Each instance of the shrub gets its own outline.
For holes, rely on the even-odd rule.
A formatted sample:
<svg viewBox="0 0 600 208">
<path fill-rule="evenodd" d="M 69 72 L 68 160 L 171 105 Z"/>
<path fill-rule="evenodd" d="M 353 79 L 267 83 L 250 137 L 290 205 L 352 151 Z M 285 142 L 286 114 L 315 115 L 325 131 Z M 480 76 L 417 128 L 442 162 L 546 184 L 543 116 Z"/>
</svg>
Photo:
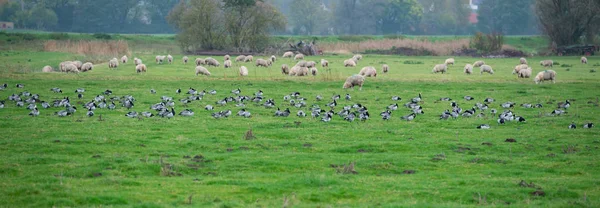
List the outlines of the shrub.
<svg viewBox="0 0 600 208">
<path fill-rule="evenodd" d="M 102 33 L 97 33 L 92 36 L 97 39 L 108 40 L 112 39 L 112 36 L 108 34 Z"/>
<path fill-rule="evenodd" d="M 492 52 L 496 52 L 502 49 L 502 47 L 504 43 L 504 38 L 502 34 L 498 33 L 484 34 L 480 32 L 477 32 L 471 39 L 469 46 L 478 50 L 479 51 L 487 53 Z"/>
</svg>

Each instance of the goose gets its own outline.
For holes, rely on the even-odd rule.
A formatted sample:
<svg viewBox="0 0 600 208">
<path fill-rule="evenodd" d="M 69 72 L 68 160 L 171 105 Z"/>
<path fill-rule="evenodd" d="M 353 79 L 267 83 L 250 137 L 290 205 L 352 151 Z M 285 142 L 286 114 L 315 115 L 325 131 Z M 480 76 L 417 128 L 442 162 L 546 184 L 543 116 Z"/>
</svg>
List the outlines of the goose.
<svg viewBox="0 0 600 208">
<path fill-rule="evenodd" d="M 392 96 L 391 100 L 392 99 L 394 101 L 401 101 L 402 100 L 401 97 L 397 96 Z"/>
<path fill-rule="evenodd" d="M 32 103 L 30 104 L 25 108 L 29 110 L 37 109 L 37 105 Z"/>
<path fill-rule="evenodd" d="M 29 115 L 34 117 L 39 115 L 40 113 L 38 109 L 36 108 L 34 108 L 29 114 Z"/>
<path fill-rule="evenodd" d="M 208 93 L 211 95 L 216 95 L 217 93 L 217 91 L 215 90 L 210 90 Z"/>
<path fill-rule="evenodd" d="M 97 102 L 99 102 L 105 99 L 105 97 L 101 95 L 98 95 L 93 99 Z"/>
<path fill-rule="evenodd" d="M 562 108 L 566 110 L 567 109 L 570 107 L 570 102 L 569 100 L 565 100 L 565 102 L 558 103 L 558 107 L 559 109 Z"/>
<path fill-rule="evenodd" d="M 306 103 L 303 101 L 299 102 L 294 105 L 296 108 L 301 108 L 306 106 Z"/>
<path fill-rule="evenodd" d="M 398 109 L 398 104 L 396 103 L 394 104 L 392 104 L 386 107 L 388 108 L 386 109 L 394 111 Z"/>
<path fill-rule="evenodd" d="M 336 106 L 337 106 L 337 102 L 335 98 L 333 101 L 327 104 L 328 106 L 332 108 Z"/>
<path fill-rule="evenodd" d="M 16 87 L 19 88 L 24 88 L 24 85 L 22 84 L 16 84 Z"/>
<path fill-rule="evenodd" d="M 16 106 L 19 107 L 23 107 L 24 106 L 24 102 L 22 101 L 18 101 L 17 103 L 16 101 Z"/>
<path fill-rule="evenodd" d="M 527 120 L 525 118 L 520 116 L 516 116 L 515 119 L 515 121 L 521 122 L 525 122 Z"/>
<path fill-rule="evenodd" d="M 296 115 L 299 117 L 305 117 L 306 115 L 306 113 L 304 111 L 300 110 L 299 110 Z"/>
<path fill-rule="evenodd" d="M 171 100 L 171 101 L 166 102 L 165 105 L 165 106 L 170 107 L 174 107 L 175 106 L 175 102 Z"/>
<path fill-rule="evenodd" d="M 7 88 L 9 86 L 5 83 L 2 85 L 0 85 L 0 90 L 3 90 Z"/>
<path fill-rule="evenodd" d="M 162 103 L 163 102 L 168 102 L 173 100 L 173 98 L 171 97 L 165 96 L 161 96 Z"/>
<path fill-rule="evenodd" d="M 104 101 L 103 101 L 98 104 L 98 108 L 103 109 L 107 107 L 107 103 Z"/>
<path fill-rule="evenodd" d="M 312 110 L 311 113 L 311 117 L 314 118 L 320 117 L 320 115 L 322 111 L 320 110 Z"/>
<path fill-rule="evenodd" d="M 534 108 L 541 108 L 544 106 L 540 103 L 536 104 L 535 103 Z"/>
<path fill-rule="evenodd" d="M 363 105 L 359 103 L 355 104 L 354 105 L 353 103 L 352 108 L 356 109 L 360 109 L 363 108 Z"/>
<path fill-rule="evenodd" d="M 123 102 L 123 107 L 127 108 L 128 109 L 129 109 L 131 108 L 135 106 L 134 105 L 133 101 L 127 100 L 125 100 L 124 104 Z"/>
<path fill-rule="evenodd" d="M 237 115 L 240 116 L 247 118 L 250 118 L 251 117 L 251 113 L 245 109 L 240 109 L 242 110 L 238 111 Z"/>
<path fill-rule="evenodd" d="M 508 102 L 504 102 L 506 103 L 502 103 L 501 106 L 501 107 L 506 108 L 513 108 L 515 104 L 516 103 Z"/>
<path fill-rule="evenodd" d="M 204 91 L 198 92 L 198 96 L 203 96 L 201 97 L 205 96 L 206 92 L 206 90 L 202 90 Z"/>
<path fill-rule="evenodd" d="M 236 95 L 239 95 L 241 92 L 242 91 L 238 88 L 238 89 L 233 90 L 230 92 Z"/>
<path fill-rule="evenodd" d="M 275 107 L 275 103 L 273 99 L 270 99 L 268 100 L 262 105 L 268 108 L 272 108 Z"/>
<path fill-rule="evenodd" d="M 411 114 L 401 117 L 401 119 L 409 121 L 412 121 L 416 116 L 416 114 L 415 113 L 411 113 Z"/>
<path fill-rule="evenodd" d="M 179 115 L 188 117 L 189 116 L 193 116 L 194 114 L 194 112 L 190 109 L 186 109 L 182 111 L 179 113 Z"/>
<path fill-rule="evenodd" d="M 483 113 L 479 113 L 479 115 L 478 113 L 476 117 L 481 118 L 485 117 L 485 114 Z"/>
<path fill-rule="evenodd" d="M 168 112 L 163 116 L 169 119 L 175 117 L 173 116 L 177 114 L 176 113 L 173 107 L 171 107 L 171 111 Z"/>
<path fill-rule="evenodd" d="M 346 100 L 350 101 L 351 99 L 351 95 L 350 94 L 346 94 L 345 97 Z"/>
<path fill-rule="evenodd" d="M 328 114 L 325 114 L 321 119 L 322 122 L 330 122 L 332 117 Z"/>
<path fill-rule="evenodd" d="M 94 115 L 94 111 L 90 111 L 92 110 L 89 111 L 85 114 L 89 117 L 95 116 Z"/>
<path fill-rule="evenodd" d="M 418 104 L 411 102 L 407 102 L 409 103 L 404 104 L 405 107 L 413 109 L 411 108 L 414 108 L 416 106 L 418 106 Z"/>
<path fill-rule="evenodd" d="M 316 101 L 320 101 L 324 98 L 320 95 L 317 95 L 316 97 Z"/>
<path fill-rule="evenodd" d="M 33 94 L 31 98 L 34 100 L 39 100 L 39 94 Z"/>
<path fill-rule="evenodd" d="M 350 122 L 353 122 L 355 120 L 356 116 L 357 115 L 353 112 L 351 113 L 350 113 L 343 119 Z"/>
<path fill-rule="evenodd" d="M 234 106 L 239 107 L 245 107 L 245 104 L 243 103 L 238 103 Z"/>
<path fill-rule="evenodd" d="M 458 107 L 458 104 L 454 101 L 451 102 L 451 107 Z"/>
<path fill-rule="evenodd" d="M 224 116 L 219 112 L 214 112 L 216 113 L 212 113 L 211 116 L 216 119 L 222 118 Z"/>
<path fill-rule="evenodd" d="M 593 123 L 587 123 L 583 125 L 583 128 L 587 128 L 585 129 L 590 128 L 594 127 L 594 124 Z"/>
<path fill-rule="evenodd" d="M 568 127 L 570 129 L 576 129 L 577 128 L 575 123 L 572 122 Z"/>
<path fill-rule="evenodd" d="M 117 107 L 116 106 L 114 102 L 110 102 L 112 103 L 108 105 L 107 109 L 112 110 L 113 110 Z"/>
<path fill-rule="evenodd" d="M 422 100 L 422 96 L 420 92 L 418 96 L 418 97 L 413 98 L 410 100 L 414 103 L 417 103 L 421 101 Z"/>
<path fill-rule="evenodd" d="M 225 111 L 221 111 L 221 113 L 224 117 L 228 117 L 231 116 L 232 113 L 231 110 L 227 110 Z M 288 111 L 289 113 L 289 108 Z"/>
<path fill-rule="evenodd" d="M 129 112 L 124 116 L 126 116 L 130 118 L 136 118 L 138 115 L 139 114 L 135 111 L 131 111 Z"/>
<path fill-rule="evenodd" d="M 263 96 L 263 92 L 264 91 L 260 90 L 254 94 L 256 95 L 254 96 L 262 97 Z"/>
<path fill-rule="evenodd" d="M 291 100 L 291 95 L 285 95 L 283 98 L 284 102 L 285 101 Z"/>
<path fill-rule="evenodd" d="M 491 109 L 490 113 L 494 116 L 497 114 L 497 110 L 495 109 Z"/>
<path fill-rule="evenodd" d="M 351 111 L 346 110 L 342 110 L 336 114 L 340 115 L 339 116 L 343 118 L 347 116 L 350 112 Z"/>
<path fill-rule="evenodd" d="M 75 106 L 70 106 L 66 108 L 66 112 L 67 111 L 71 114 L 76 112 L 77 111 L 77 107 Z"/>
<path fill-rule="evenodd" d="M 293 92 L 290 94 L 291 96 L 296 98 L 300 96 L 302 94 L 299 92 Z"/>
<path fill-rule="evenodd" d="M 214 110 L 214 107 L 211 105 L 207 105 L 206 104 L 205 109 L 210 111 Z"/>
<path fill-rule="evenodd" d="M 36 103 L 37 101 L 35 98 L 31 97 L 25 100 L 25 102 L 29 104 Z"/>
<path fill-rule="evenodd" d="M 420 108 L 413 109 L 413 113 L 416 114 L 424 114 L 424 112 L 420 106 L 418 107 Z"/>
<path fill-rule="evenodd" d="M 77 95 L 78 99 L 82 99 L 83 98 L 83 94 L 80 93 Z"/>
<path fill-rule="evenodd" d="M 58 115 L 60 117 L 64 117 L 72 114 L 70 113 L 69 112 L 65 110 L 62 110 L 55 113 L 55 115 Z"/>
<path fill-rule="evenodd" d="M 551 113 L 551 115 L 561 115 L 567 113 L 563 110 L 557 109 L 555 111 L 554 109 Z"/>
<path fill-rule="evenodd" d="M 442 101 L 452 101 L 452 99 L 448 97 L 443 97 L 438 100 Z"/>
<path fill-rule="evenodd" d="M 528 103 L 523 103 L 525 104 L 521 104 L 522 107 L 527 108 L 533 108 L 533 105 Z"/>
<path fill-rule="evenodd" d="M 340 99 L 341 96 L 338 94 L 333 96 L 332 95 L 332 100 L 336 101 L 336 100 Z"/>
<path fill-rule="evenodd" d="M 382 112 L 381 111 L 380 116 L 382 116 L 382 119 L 385 120 L 389 120 L 391 117 L 391 112 L 388 110 Z"/>
<path fill-rule="evenodd" d="M 176 94 L 180 94 L 181 93 L 181 89 L 179 87 L 176 91 Z"/>
<path fill-rule="evenodd" d="M 114 92 L 112 90 L 106 89 L 104 92 L 105 95 L 110 95 Z"/>
<path fill-rule="evenodd" d="M 46 109 L 51 107 L 49 103 L 44 101 L 42 101 L 41 104 L 42 108 Z"/>
<path fill-rule="evenodd" d="M 63 93 L 63 91 L 59 88 L 56 87 L 54 88 L 49 89 L 55 93 Z"/>
<path fill-rule="evenodd" d="M 369 115 L 368 110 L 367 112 L 361 113 L 359 114 L 359 118 L 361 121 L 365 121 L 369 119 Z"/>
<path fill-rule="evenodd" d="M 447 110 L 440 115 L 440 120 L 446 120 L 450 118 L 451 116 L 451 114 L 449 110 Z"/>
<path fill-rule="evenodd" d="M 152 94 L 156 94 L 156 90 L 154 89 L 150 89 L 150 93 Z"/>
<path fill-rule="evenodd" d="M 500 118 L 497 120 L 499 124 L 505 124 L 505 120 L 506 121 L 504 118 Z"/>
<path fill-rule="evenodd" d="M 490 126 L 487 124 L 482 124 L 478 126 L 477 125 L 477 129 L 490 129 Z"/>
<path fill-rule="evenodd" d="M 155 116 L 150 112 L 146 111 L 144 112 L 142 112 L 141 115 L 148 118 L 151 117 Z"/>
<path fill-rule="evenodd" d="M 197 90 L 191 87 L 187 90 L 189 91 L 185 94 L 193 94 L 191 95 L 197 94 Z"/>
<path fill-rule="evenodd" d="M 491 103 L 495 101 L 495 99 L 491 98 L 487 97 L 489 98 L 484 99 L 484 103 Z"/>
<path fill-rule="evenodd" d="M 474 100 L 475 99 L 471 96 L 467 96 L 469 95 L 463 97 L 463 98 L 468 101 Z"/>
</svg>

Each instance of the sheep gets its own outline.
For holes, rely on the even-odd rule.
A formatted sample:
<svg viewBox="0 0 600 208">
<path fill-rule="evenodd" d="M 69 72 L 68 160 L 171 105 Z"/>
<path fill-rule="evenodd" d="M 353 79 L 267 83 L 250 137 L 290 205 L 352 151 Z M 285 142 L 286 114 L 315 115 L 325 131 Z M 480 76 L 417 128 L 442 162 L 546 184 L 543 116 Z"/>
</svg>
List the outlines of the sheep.
<svg viewBox="0 0 600 208">
<path fill-rule="evenodd" d="M 230 60 L 230 56 L 228 54 L 224 56 L 224 61 Z"/>
<path fill-rule="evenodd" d="M 142 64 L 142 60 L 137 58 L 134 58 L 134 63 L 136 66 L 140 64 Z"/>
<path fill-rule="evenodd" d="M 307 67 L 295 66 L 293 67 L 292 67 L 289 73 L 290 76 L 304 76 L 308 75 L 309 69 Z"/>
<path fill-rule="evenodd" d="M 59 69 L 61 72 L 65 72 L 66 71 L 65 69 L 65 65 L 73 63 L 70 61 L 63 61 L 65 62 L 61 62 L 59 65 Z"/>
<path fill-rule="evenodd" d="M 292 58 L 294 55 L 294 53 L 290 51 L 286 52 L 285 52 L 282 57 L 283 58 Z"/>
<path fill-rule="evenodd" d="M 47 65 L 48 66 L 44 66 L 42 70 L 42 72 L 47 73 L 53 72 L 53 68 L 52 67 Z"/>
<path fill-rule="evenodd" d="M 480 68 L 480 74 L 483 74 L 485 72 L 490 74 L 494 74 L 494 72 L 491 66 L 487 65 L 482 65 Z"/>
<path fill-rule="evenodd" d="M 329 62 L 327 60 L 323 59 L 321 59 L 320 63 L 321 61 L 321 66 L 324 67 L 328 67 L 329 66 Z"/>
<path fill-rule="evenodd" d="M 540 61 L 540 65 L 545 67 L 549 67 L 548 66 L 552 68 L 553 66 L 553 61 L 551 60 L 542 60 L 544 61 Z"/>
<path fill-rule="evenodd" d="M 182 59 L 184 64 L 187 64 L 189 60 L 188 56 L 184 56 Z"/>
<path fill-rule="evenodd" d="M 304 59 L 304 55 L 300 53 L 299 53 L 295 55 L 294 60 L 303 60 Z"/>
<path fill-rule="evenodd" d="M 473 67 L 480 67 L 485 64 L 485 62 L 480 60 L 475 62 L 474 61 Z"/>
<path fill-rule="evenodd" d="M 206 63 L 206 61 L 204 59 L 200 58 L 196 58 L 195 60 L 196 66 L 205 65 Z"/>
<path fill-rule="evenodd" d="M 227 68 L 231 68 L 232 67 L 232 63 L 231 60 L 225 60 L 224 63 L 224 67 Z"/>
<path fill-rule="evenodd" d="M 581 57 L 580 62 L 583 64 L 587 64 L 587 62 L 588 62 L 586 57 Z"/>
<path fill-rule="evenodd" d="M 439 64 L 435 65 L 432 71 L 432 73 L 439 73 L 441 72 L 443 74 L 447 72 L 447 65 L 445 64 Z"/>
<path fill-rule="evenodd" d="M 276 58 L 277 60 L 276 56 L 272 55 L 270 59 L 273 63 L 276 62 Z"/>
<path fill-rule="evenodd" d="M 314 61 L 310 61 L 306 62 L 306 67 L 311 68 L 317 67 L 316 66 L 316 62 Z"/>
<path fill-rule="evenodd" d="M 466 64 L 464 68 L 464 73 L 469 75 L 473 73 L 473 65 L 469 64 Z"/>
<path fill-rule="evenodd" d="M 528 67 L 528 65 L 524 64 L 520 64 L 516 66 L 515 67 L 513 70 L 512 74 L 518 74 L 520 70 L 527 69 Z"/>
<path fill-rule="evenodd" d="M 355 74 L 347 78 L 344 84 L 343 85 L 343 89 L 352 88 L 354 89 L 354 86 L 358 86 L 360 87 L 359 90 L 361 90 L 365 80 L 365 77 L 360 75 Z"/>
<path fill-rule="evenodd" d="M 64 69 L 66 73 L 72 72 L 73 73 L 79 73 L 79 71 L 76 66 L 76 65 L 73 64 L 73 63 L 69 63 L 64 65 Z"/>
<path fill-rule="evenodd" d="M 145 64 L 140 64 L 135 67 L 137 73 L 138 73 L 145 72 L 143 73 L 147 72 L 147 68 Z"/>
<path fill-rule="evenodd" d="M 128 62 L 128 57 L 125 55 L 121 57 L 121 61 L 124 65 L 125 64 Z"/>
<path fill-rule="evenodd" d="M 353 60 L 354 59 L 357 61 L 362 59 L 362 55 L 358 54 L 357 54 L 353 56 Z"/>
<path fill-rule="evenodd" d="M 220 63 L 215 59 L 210 57 L 205 59 L 206 65 L 210 66 L 214 66 L 216 67 L 220 66 Z"/>
<path fill-rule="evenodd" d="M 289 73 L 289 69 L 288 65 L 284 64 L 281 66 L 281 70 L 282 74 L 288 75 Z"/>
<path fill-rule="evenodd" d="M 455 59 L 453 58 L 449 58 L 445 60 L 445 64 L 448 65 L 454 65 L 455 61 Z"/>
<path fill-rule="evenodd" d="M 262 59 L 261 60 L 260 58 L 256 60 L 255 64 L 257 67 L 261 66 L 266 68 L 267 66 L 268 68 L 268 62 L 266 60 Z"/>
<path fill-rule="evenodd" d="M 348 59 L 344 61 L 344 66 L 347 67 L 356 67 L 356 62 L 352 59 Z"/>
<path fill-rule="evenodd" d="M 526 59 L 523 57 L 521 57 L 520 60 L 520 64 L 524 64 L 527 65 L 528 64 Z"/>
<path fill-rule="evenodd" d="M 245 61 L 246 57 L 247 56 L 241 55 L 240 55 L 236 57 L 235 61 L 237 62 L 241 62 Z"/>
<path fill-rule="evenodd" d="M 538 73 L 534 79 L 535 83 L 538 84 L 541 82 L 548 80 L 552 80 L 553 84 L 554 82 L 555 84 L 556 72 L 552 70 L 546 70 Z"/>
<path fill-rule="evenodd" d="M 84 72 L 93 70 L 93 64 L 91 62 L 87 62 L 83 64 L 81 68 L 81 72 Z"/>
<path fill-rule="evenodd" d="M 383 73 L 387 73 L 389 70 L 389 66 L 387 64 L 383 64 L 382 67 L 382 69 Z"/>
<path fill-rule="evenodd" d="M 364 67 L 360 70 L 359 74 L 362 76 L 367 77 L 376 77 L 377 75 L 376 69 L 375 68 L 371 66 L 366 66 L 368 67 Z"/>
<path fill-rule="evenodd" d="M 155 57 L 155 59 L 157 64 L 162 64 L 165 58 L 165 56 L 159 56 L 161 55 Z"/>
<path fill-rule="evenodd" d="M 267 61 L 267 65 L 270 66 L 273 64 L 272 60 L 270 59 L 265 60 Z"/>
<path fill-rule="evenodd" d="M 294 66 L 307 67 L 308 62 L 307 62 L 303 60 L 300 61 Z"/>
<path fill-rule="evenodd" d="M 240 76 L 248 76 L 248 70 L 245 66 L 242 66 L 239 68 L 239 72 Z"/>
<path fill-rule="evenodd" d="M 529 68 L 521 69 L 518 73 L 518 77 L 521 78 L 530 78 L 530 77 L 532 73 L 532 68 L 528 67 Z"/>
<path fill-rule="evenodd" d="M 253 56 L 251 55 L 249 55 L 245 57 L 244 62 L 252 62 L 253 60 Z"/>
<path fill-rule="evenodd" d="M 209 76 L 212 74 L 204 67 L 202 66 L 197 66 L 196 69 L 196 76 L 200 75 L 198 74 Z"/>
<path fill-rule="evenodd" d="M 313 67 L 314 68 L 310 68 L 310 73 L 314 76 L 316 76 L 318 72 L 318 69 Z"/>
<path fill-rule="evenodd" d="M 118 66 L 118 62 L 116 58 L 112 59 L 109 61 L 109 69 L 116 69 Z"/>
<path fill-rule="evenodd" d="M 167 60 L 169 64 L 172 64 L 173 60 L 173 55 L 172 57 L 169 53 L 167 56 Z"/>
<path fill-rule="evenodd" d="M 71 63 L 75 65 L 76 66 L 78 70 L 80 70 L 83 64 L 81 61 L 72 61 Z"/>
</svg>

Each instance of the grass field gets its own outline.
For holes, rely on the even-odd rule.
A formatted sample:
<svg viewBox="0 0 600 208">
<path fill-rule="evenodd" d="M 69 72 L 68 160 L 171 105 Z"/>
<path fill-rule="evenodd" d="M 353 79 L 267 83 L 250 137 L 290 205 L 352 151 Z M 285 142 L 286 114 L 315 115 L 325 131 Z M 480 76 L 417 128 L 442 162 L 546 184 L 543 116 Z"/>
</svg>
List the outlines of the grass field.
<svg viewBox="0 0 600 208">
<path fill-rule="evenodd" d="M 293 65 L 292 60 L 279 60 L 269 69 L 249 65 L 250 75 L 244 78 L 237 77 L 237 69 L 209 68 L 212 77 L 195 77 L 193 64 L 183 65 L 179 54 L 174 64 L 156 65 L 151 55 L 139 55 L 149 67 L 147 74 L 135 74 L 132 62 L 110 71 L 106 64 L 96 65 L 93 71 L 79 74 L 39 73 L 43 65 L 57 66 L 60 61 L 78 57 L 64 53 L 0 51 L 0 84 L 7 83 L 10 87 L 0 92 L 0 99 L 4 100 L 11 94 L 26 91 L 40 94 L 41 100 L 51 101 L 68 95 L 79 110 L 72 116 L 60 118 L 52 114 L 62 108 L 41 109 L 40 117 L 28 117 L 29 110 L 15 106 L 14 102 L 6 100 L 6 107 L 0 110 L 0 148 L 1 166 L 0 201 L 3 207 L 357 207 L 459 207 L 486 206 L 600 207 L 599 128 L 584 129 L 580 126 L 588 122 L 599 123 L 600 76 L 590 72 L 600 60 L 590 56 L 588 65 L 579 64 L 579 57 L 551 57 L 565 67 L 555 66 L 558 76 L 557 84 L 545 83 L 536 86 L 531 79 L 518 79 L 510 74 L 518 59 L 484 59 L 497 72 L 493 75 L 463 75 L 462 66 L 475 62 L 473 58 L 455 57 L 457 61 L 448 74 L 430 74 L 433 65 L 444 61 L 445 57 L 365 56 L 356 68 L 339 67 L 346 56 L 309 57 L 310 60 L 328 59 L 332 66 L 330 70 L 319 67 L 318 77 L 286 77 L 278 71 L 281 64 Z M 109 88 L 114 96 L 133 95 L 136 101 L 133 111 L 146 111 L 164 95 L 175 97 L 177 113 L 188 107 L 196 112 L 193 117 L 133 119 L 123 116 L 129 111 L 120 106 L 116 110 L 98 109 L 94 117 L 87 118 L 82 104 Z M 368 107 L 371 117 L 368 121 L 348 123 L 336 115 L 330 123 L 294 116 L 297 109 L 284 103 L 283 96 L 296 91 L 306 98 L 309 106 L 315 103 L 325 109 L 333 94 L 352 94 L 352 101 L 340 100 L 336 113 L 342 106 L 360 103 Z M 275 110 L 247 102 L 246 107 L 254 117 L 247 119 L 236 116 L 216 120 L 203 107 L 231 95 L 230 91 L 238 88 L 247 96 L 262 89 L 266 98 L 273 98 L 279 108 L 290 108 L 293 115 L 286 118 L 272 116 Z M 509 100 L 518 104 L 512 111 L 528 120 L 524 123 L 497 124 L 496 117 L 485 111 L 486 117 L 439 120 L 439 116 L 451 103 L 437 101 L 442 97 L 451 97 L 463 108 L 469 108 L 489 96 L 497 100 L 489 106 L 501 110 L 500 104 Z M 422 92 L 424 114 L 409 122 L 399 119 L 410 112 L 401 106 L 388 121 L 383 121 L 379 115 L 392 101 L 390 96 L 401 96 L 400 106 Z M 342 82 L 368 64 L 379 68 L 383 63 L 391 65 L 390 73 L 367 79 L 363 90 L 342 90 Z M 185 92 L 190 86 L 198 90 L 217 89 L 217 95 L 207 95 L 185 107 L 178 100 L 187 96 L 174 93 L 179 87 Z M 546 115 L 567 98 L 573 102 L 566 115 L 554 117 Z M 356 174 L 339 174 L 334 167 L 354 162 Z M 535 64 L 546 57 L 528 59 L 536 73 L 544 69 Z M 521 108 L 522 103 L 543 103 L 543 108 Z M 73 91 L 80 87 L 85 88 L 84 98 L 79 100 Z M 216 110 L 231 109 L 234 114 L 241 108 L 229 104 Z M 478 124 L 491 124 L 490 130 L 475 129 Z M 251 128 L 255 139 L 244 139 L 244 135 Z M 579 124 L 576 130 L 566 129 L 571 122 Z M 52 93 L 52 87 L 60 87 L 65 93 Z M 465 94 L 475 97 L 475 101 L 464 101 Z M 532 196 L 537 189 L 544 192 L 544 196 Z M 17 82 L 25 85 L 24 89 L 14 88 Z M 521 180 L 527 181 L 529 187 L 519 186 Z M 316 94 L 326 98 L 322 101 L 315 101 Z M 504 142 L 508 138 L 515 138 L 516 143 Z M 406 60 L 423 64 L 405 64 Z M 173 168 L 164 172 L 167 163 Z"/>
</svg>

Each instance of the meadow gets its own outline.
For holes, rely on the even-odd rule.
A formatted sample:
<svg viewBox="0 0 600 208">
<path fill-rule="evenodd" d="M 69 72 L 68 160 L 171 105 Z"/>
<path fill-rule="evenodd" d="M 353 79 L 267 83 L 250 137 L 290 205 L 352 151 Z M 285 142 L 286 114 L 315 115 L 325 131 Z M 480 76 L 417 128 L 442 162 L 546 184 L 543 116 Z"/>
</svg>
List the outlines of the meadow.
<svg viewBox="0 0 600 208">
<path fill-rule="evenodd" d="M 413 57 L 365 55 L 356 68 L 342 68 L 342 61 L 352 56 L 342 54 L 306 58 L 317 61 L 324 58 L 330 61 L 330 69 L 320 67 L 317 77 L 288 77 L 280 73 L 280 64 L 294 65 L 293 60 L 279 58 L 271 68 L 258 68 L 248 63 L 249 77 L 237 77 L 238 62 L 230 69 L 209 67 L 212 77 L 194 76 L 194 65 L 181 63 L 181 55 L 175 55 L 175 63 L 158 65 L 154 61 L 154 55 L 142 52 L 133 55 L 142 58 L 148 66 L 148 73 L 136 74 L 132 60 L 115 70 L 109 70 L 106 63 L 97 64 L 91 72 L 77 74 L 41 73 L 43 65 L 58 66 L 58 62 L 82 57 L 68 53 L 7 50 L 0 52 L 0 84 L 7 83 L 9 88 L 0 91 L 0 100 L 6 100 L 8 96 L 25 91 L 39 94 L 41 100 L 50 101 L 69 96 L 79 109 L 73 116 L 58 117 L 53 114 L 61 108 L 42 109 L 39 117 L 28 116 L 29 111 L 8 101 L 0 113 L 0 149 L 1 165 L 0 202 L 2 207 L 347 207 L 462 207 L 489 206 L 600 207 L 599 128 L 584 129 L 580 126 L 588 122 L 599 123 L 600 76 L 589 71 L 598 68 L 599 58 L 590 56 L 588 65 L 579 64 L 579 57 L 528 57 L 535 74 L 544 69 L 536 63 L 546 58 L 561 63 L 553 68 L 558 74 L 556 83 L 535 84 L 532 79 L 517 79 L 511 72 L 519 58 L 483 59 L 496 70 L 494 75 L 462 74 L 463 65 L 478 60 L 470 57 L 455 57 L 456 63 L 447 74 L 431 74 L 432 67 L 447 57 Z M 177 112 L 187 108 L 194 110 L 195 116 L 189 117 L 131 119 L 124 115 L 130 111 L 120 106 L 115 110 L 97 109 L 95 117 L 87 117 L 82 105 L 108 89 L 113 90 L 113 96 L 133 95 L 136 101 L 133 111 L 146 111 L 164 95 L 175 98 Z M 343 106 L 359 103 L 368 107 L 371 117 L 367 122 L 348 122 L 336 115 L 328 124 L 315 119 L 295 117 L 296 109 L 282 99 L 291 92 L 300 92 L 310 106 L 315 103 L 326 109 L 333 95 L 342 94 L 336 113 Z M 204 106 L 233 95 L 230 91 L 238 88 L 249 97 L 261 89 L 266 99 L 273 98 L 280 109 L 291 108 L 290 117 L 273 117 L 275 111 L 247 101 L 245 108 L 253 114 L 250 119 L 234 116 L 224 119 L 213 119 Z M 481 118 L 439 119 L 439 115 L 450 106 L 450 102 L 438 100 L 443 97 L 450 97 L 465 109 L 489 97 L 497 99 L 490 107 L 502 111 L 500 104 L 507 101 L 518 103 L 512 111 L 528 120 L 499 125 L 489 111 Z M 399 118 L 410 113 L 407 108 L 400 107 L 387 122 L 378 114 L 392 103 L 391 96 L 400 96 L 403 100 L 396 102 L 401 106 L 420 93 L 424 114 L 409 122 Z M 368 78 L 362 90 L 341 89 L 345 78 L 358 72 L 363 66 L 375 66 L 380 74 L 374 78 Z M 180 87 L 184 92 L 191 87 L 200 90 L 217 90 L 216 94 L 184 106 L 178 101 L 188 95 L 174 93 Z M 549 116 L 558 103 L 568 99 L 572 104 L 565 116 Z M 522 103 L 543 104 L 544 108 L 521 108 Z M 215 110 L 231 109 L 235 113 L 242 108 L 229 104 Z M 76 88 L 85 88 L 84 99 L 77 99 Z M 384 75 L 380 70 L 382 64 L 390 65 L 390 72 Z M 479 124 L 490 124 L 491 130 L 476 129 Z M 575 130 L 566 128 L 572 121 L 579 125 Z M 54 87 L 62 88 L 63 94 L 49 91 Z M 353 98 L 349 101 L 342 99 L 347 92 Z M 473 101 L 463 100 L 466 95 L 476 97 Z M 350 163 L 354 163 L 354 169 L 343 170 Z M 324 97 L 324 101 L 315 101 L 317 94 Z M 17 83 L 24 84 L 24 88 L 14 88 Z M 222 65 L 222 57 L 215 57 Z M 250 129 L 253 137 L 246 137 Z"/>
</svg>

